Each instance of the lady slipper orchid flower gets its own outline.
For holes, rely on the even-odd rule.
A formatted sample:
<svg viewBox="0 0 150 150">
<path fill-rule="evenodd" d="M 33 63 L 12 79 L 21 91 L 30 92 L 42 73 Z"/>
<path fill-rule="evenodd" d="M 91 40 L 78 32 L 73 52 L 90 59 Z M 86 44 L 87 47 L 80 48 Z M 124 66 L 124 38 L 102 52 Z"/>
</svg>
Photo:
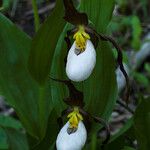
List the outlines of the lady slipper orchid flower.
<svg viewBox="0 0 150 150">
<path fill-rule="evenodd" d="M 72 46 L 70 50 L 69 51 L 67 58 L 66 69 L 66 73 L 69 79 L 73 81 L 78 82 L 86 80 L 91 74 L 95 66 L 96 62 L 96 52 L 94 46 L 90 40 L 89 41 L 90 37 L 84 30 L 84 28 L 85 27 L 81 26 L 79 27 L 79 31 L 74 34 L 74 37 L 75 41 Z"/>
<path fill-rule="evenodd" d="M 79 12 L 75 7 L 72 0 L 63 0 L 65 10 L 65 14 L 63 18 L 65 19 L 65 21 L 73 25 L 75 27 L 70 30 L 68 30 L 65 39 L 68 49 L 70 49 L 69 51 L 67 63 L 66 69 L 66 73 L 69 79 L 79 82 L 84 80 L 88 78 L 92 72 L 93 68 L 94 61 L 91 60 L 91 56 L 95 55 L 93 54 L 87 54 L 86 57 L 83 55 L 86 51 L 90 49 L 87 45 L 92 45 L 91 47 L 93 47 L 93 46 L 92 43 L 88 44 L 90 39 L 90 35 L 92 38 L 92 40 L 95 45 L 96 48 L 97 46 L 99 41 L 107 41 L 111 43 L 114 47 L 117 52 L 118 56 L 117 55 L 117 60 L 119 67 L 123 74 L 125 78 L 126 82 L 126 94 L 125 100 L 128 104 L 129 96 L 130 89 L 129 84 L 129 79 L 127 74 L 122 63 L 123 61 L 122 51 L 120 47 L 112 37 L 97 32 L 94 28 L 90 26 L 89 21 L 90 20 L 87 15 L 87 14 L 83 12 Z M 70 38 L 74 34 L 73 38 L 75 39 L 75 43 L 71 48 L 71 43 Z M 80 56 L 81 55 L 80 59 L 76 59 L 79 58 L 78 55 Z M 69 61 L 69 58 L 73 58 L 71 59 Z M 70 54 L 72 57 L 69 56 Z M 74 55 L 76 54 L 77 56 Z"/>
<path fill-rule="evenodd" d="M 78 108 L 76 107 L 75 107 L 73 112 L 71 112 L 68 116 L 69 120 L 63 127 L 60 131 L 57 137 L 56 144 L 57 150 L 81 150 L 85 144 L 87 137 L 87 132 L 85 127 L 82 121 L 83 119 L 82 115 L 79 112 Z"/>
<path fill-rule="evenodd" d="M 61 115 L 58 119 L 59 126 L 61 126 L 63 121 L 63 117 L 67 115 L 67 116 L 69 119 L 65 126 L 62 128 L 58 135 L 56 143 L 57 150 L 81 150 L 85 143 L 86 142 L 87 134 L 86 130 L 82 121 L 83 121 L 83 119 L 90 124 L 91 124 L 91 121 L 93 121 L 97 123 L 99 123 L 105 127 L 106 131 L 106 137 L 104 141 L 103 139 L 102 146 L 107 143 L 110 137 L 110 132 L 109 125 L 103 119 L 96 116 L 94 116 L 84 110 L 83 107 L 84 107 L 83 94 L 82 92 L 76 89 L 76 88 L 70 80 L 66 80 L 56 79 L 51 77 L 52 80 L 65 84 L 69 90 L 69 97 L 63 99 L 66 104 L 70 106 L 66 109 L 62 111 Z"/>
</svg>

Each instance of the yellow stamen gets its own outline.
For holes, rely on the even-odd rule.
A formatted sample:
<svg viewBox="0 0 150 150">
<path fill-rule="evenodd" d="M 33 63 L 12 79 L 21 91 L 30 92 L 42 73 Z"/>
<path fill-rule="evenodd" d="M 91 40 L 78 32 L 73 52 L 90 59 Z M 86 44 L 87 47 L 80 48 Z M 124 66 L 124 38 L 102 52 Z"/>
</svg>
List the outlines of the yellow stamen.
<svg viewBox="0 0 150 150">
<path fill-rule="evenodd" d="M 84 26 L 80 25 L 78 28 L 78 31 L 74 34 L 73 39 L 75 39 L 76 47 L 76 48 L 80 50 L 81 52 L 85 50 L 86 46 L 86 43 L 87 39 L 91 39 L 90 38 L 89 34 L 85 32 Z"/>
<path fill-rule="evenodd" d="M 83 120 L 83 118 L 79 111 L 78 107 L 74 107 L 73 113 L 72 111 L 67 117 L 69 118 L 70 128 L 78 128 L 79 121 Z"/>
</svg>

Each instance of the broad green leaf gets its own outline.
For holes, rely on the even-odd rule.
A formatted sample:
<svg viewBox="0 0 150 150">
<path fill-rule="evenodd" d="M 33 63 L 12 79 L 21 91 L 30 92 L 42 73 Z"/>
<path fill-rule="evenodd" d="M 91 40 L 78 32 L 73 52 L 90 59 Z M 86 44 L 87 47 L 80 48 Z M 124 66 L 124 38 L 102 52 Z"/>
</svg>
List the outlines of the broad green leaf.
<svg viewBox="0 0 150 150">
<path fill-rule="evenodd" d="M 64 39 L 66 35 L 67 30 L 69 29 L 69 25 L 66 25 L 63 30 L 61 35 L 60 36 L 58 41 L 57 44 L 54 55 L 52 62 L 51 72 L 50 73 L 51 77 L 60 79 L 64 79 L 65 77 L 65 67 L 64 58 L 66 57 L 67 49 L 65 46 L 65 42 Z M 51 91 L 52 99 L 54 106 L 59 116 L 61 113 L 65 108 L 64 101 L 63 103 L 63 98 L 67 97 L 67 93 L 65 89 L 66 88 L 64 84 L 59 83 L 55 81 L 51 81 Z"/>
<path fill-rule="evenodd" d="M 101 42 L 100 45 L 101 43 L 100 47 L 97 48 L 97 61 L 95 69 L 91 77 L 86 81 L 85 81 L 83 89 L 84 89 L 85 97 L 86 109 L 94 115 L 99 115 L 97 116 L 103 115 L 104 118 L 108 118 L 112 112 L 116 99 L 117 88 L 116 85 L 115 72 L 113 56 L 108 45 L 104 43 Z"/>
<path fill-rule="evenodd" d="M 1 150 L 5 150 L 8 149 L 8 145 L 7 136 L 5 132 L 5 130 L 0 127 L 0 148 Z"/>
<path fill-rule="evenodd" d="M 96 51 L 97 53 L 97 60 L 95 69 L 92 75 L 88 80 L 84 82 L 83 87 L 84 92 L 85 96 L 86 109 L 93 114 L 98 116 L 103 115 L 104 118 L 108 118 L 111 113 L 115 103 L 116 99 L 117 91 L 115 75 L 115 64 L 112 51 L 109 46 L 107 42 L 101 42 L 100 40 L 100 43 Z M 89 19 L 93 24 L 97 32 L 104 33 L 106 32 L 108 24 L 109 24 L 114 6 L 114 0 L 91 0 L 85 1 L 87 0 L 82 0 L 81 3 L 81 10 L 87 13 Z"/>
<path fill-rule="evenodd" d="M 22 123 L 26 129 L 28 133 L 35 137 L 40 138 L 44 136 L 46 130 L 48 118 L 52 106 L 50 104 L 50 90 L 46 87 L 48 87 L 49 83 L 42 88 L 37 85 L 30 75 L 27 69 L 27 63 L 31 40 L 30 39 L 26 34 L 21 31 L 11 22 L 2 15 L 0 13 L 0 57 L 1 55 L 0 64 L 0 71 L 1 69 L 0 78 L 0 88 L 2 93 L 6 98 L 6 99 L 11 106 L 13 106 Z"/>
<path fill-rule="evenodd" d="M 4 129 L 4 128 L 8 127 L 6 128 L 12 128 L 18 130 L 24 129 L 23 128 L 20 122 L 11 117 L 2 115 L 0 115 L 0 149 L 8 149 L 8 148 L 9 143 L 8 142 L 6 133 Z"/>
<path fill-rule="evenodd" d="M 44 23 L 39 30 L 33 39 L 30 53 L 29 62 L 29 68 L 30 72 L 33 77 L 40 85 L 44 84 L 48 77 L 50 71 L 52 59 L 54 52 L 59 36 L 63 29 L 64 25 L 63 16 L 64 12 L 63 7 L 63 1 L 61 0 L 57 0 L 56 6 L 53 12 L 52 13 Z"/>
<path fill-rule="evenodd" d="M 80 10 L 81 10 L 86 13 L 87 13 L 89 19 L 93 24 L 98 32 L 106 32 L 107 27 L 111 19 L 113 10 L 114 8 L 115 0 L 81 0 Z"/>
<path fill-rule="evenodd" d="M 0 49 L 1 58 L 0 61 L 0 68 L 1 72 L 0 77 L 0 85 L 1 91 L 6 98 L 9 103 L 10 104 L 14 107 L 21 119 L 23 123 L 26 127 L 31 133 L 34 132 L 35 128 L 35 126 L 32 130 L 32 125 L 35 119 L 36 119 L 34 113 L 36 114 L 37 113 L 37 109 L 35 104 L 36 102 L 35 93 L 35 89 L 32 82 L 30 77 L 27 72 L 26 67 L 27 54 L 30 47 L 30 38 L 14 26 L 14 24 L 12 23 L 2 15 L 0 13 L 0 42 L 1 40 Z M 33 88 L 31 91 L 31 87 Z M 31 103 L 27 103 L 27 101 L 29 102 Z"/>
<path fill-rule="evenodd" d="M 23 131 L 23 128 L 19 121 L 16 120 L 11 117 L 7 116 L 0 115 L 0 149 L 8 149 L 8 148 L 12 150 L 17 150 L 21 149 L 24 150 L 28 150 L 28 144 L 24 133 L 20 133 Z"/>
<path fill-rule="evenodd" d="M 149 150 L 150 146 L 150 98 L 144 99 L 143 97 L 142 101 L 138 107 L 135 114 L 134 119 L 134 125 L 136 137 L 138 142 L 139 150 Z"/>
<path fill-rule="evenodd" d="M 8 127 L 16 129 L 22 129 L 23 128 L 21 124 L 18 120 L 16 120 L 13 118 L 9 116 L 0 115 L 0 126 L 3 127 Z"/>
<path fill-rule="evenodd" d="M 32 150 L 41 150 L 41 149 L 45 150 L 49 150 L 51 148 L 53 150 L 55 145 L 56 139 L 58 132 L 59 126 L 58 128 L 57 119 L 57 114 L 55 110 L 53 108 L 53 110 L 50 115 L 49 117 L 48 124 L 45 137 L 44 136 L 43 140 L 37 143 L 33 141 L 32 140 L 34 139 L 30 139 L 30 146 Z"/>
<path fill-rule="evenodd" d="M 5 131 L 7 135 L 7 139 L 9 146 L 9 150 L 29 150 L 28 144 L 27 141 L 26 136 L 22 133 L 21 132 L 11 128 L 4 128 Z"/>
</svg>

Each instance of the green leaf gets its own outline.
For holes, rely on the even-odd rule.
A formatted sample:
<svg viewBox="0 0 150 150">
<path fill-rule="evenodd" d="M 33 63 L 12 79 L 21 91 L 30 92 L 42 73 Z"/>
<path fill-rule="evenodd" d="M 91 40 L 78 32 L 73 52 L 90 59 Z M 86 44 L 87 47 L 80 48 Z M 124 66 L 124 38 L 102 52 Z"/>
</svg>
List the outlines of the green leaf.
<svg viewBox="0 0 150 150">
<path fill-rule="evenodd" d="M 26 34 L 21 31 L 11 22 L 2 15 L 0 13 L 0 42 L 1 40 L 0 49 L 0 53 L 1 57 L 0 62 L 0 68 L 1 72 L 0 77 L 0 88 L 2 93 L 6 98 L 6 99 L 11 106 L 13 106 L 22 123 L 26 129 L 29 134 L 37 138 L 41 138 L 45 135 L 47 125 L 48 117 L 50 113 L 52 106 L 50 103 L 50 90 L 48 89 L 49 83 L 42 88 L 38 86 L 36 82 L 32 78 L 29 73 L 27 69 L 27 64 L 28 56 L 30 48 L 31 40 Z"/>
<path fill-rule="evenodd" d="M 130 133 L 131 134 L 133 134 L 132 132 L 133 128 L 132 130 L 133 122 L 133 118 L 129 119 L 119 131 L 110 137 L 109 143 L 106 145 L 106 150 L 112 150 L 110 149 L 120 150 L 125 146 L 123 145 L 127 145 L 128 144 L 126 139 L 126 135 L 127 137 L 131 137 Z"/>
<path fill-rule="evenodd" d="M 7 11 L 11 5 L 12 4 L 12 0 L 2 0 L 3 2 L 2 1 L 2 6 L 0 6 L 0 11 L 3 12 Z"/>
<path fill-rule="evenodd" d="M 149 63 L 145 63 L 144 68 L 148 73 L 150 76 L 150 64 Z"/>
<path fill-rule="evenodd" d="M 146 87 L 149 86 L 149 81 L 147 77 L 143 74 L 138 72 L 133 72 L 133 76 L 137 82 L 141 84 L 141 85 Z"/>
<path fill-rule="evenodd" d="M 22 133 L 23 128 L 19 121 L 18 121 L 11 117 L 7 116 L 0 115 L 0 149 L 8 149 L 8 148 L 12 150 L 17 150 L 21 149 L 24 150 L 28 150 L 28 144 L 24 133 Z"/>
<path fill-rule="evenodd" d="M 4 129 L 7 135 L 7 140 L 9 145 L 9 149 L 12 150 L 29 150 L 28 144 L 27 141 L 26 136 L 22 133 L 21 132 L 11 128 L 6 128 Z"/>
<path fill-rule="evenodd" d="M 5 132 L 5 130 L 0 127 L 0 148 L 1 150 L 5 150 L 8 149 L 8 145 L 7 136 Z"/>
<path fill-rule="evenodd" d="M 115 0 L 81 0 L 81 4 L 80 9 L 81 10 L 86 13 L 87 13 L 89 19 L 93 24 L 97 31 L 100 32 L 105 33 L 108 25 L 111 19 L 113 10 L 114 8 Z"/>
<path fill-rule="evenodd" d="M 116 100 L 117 90 L 115 72 L 115 64 L 113 54 L 107 42 L 101 42 L 100 40 L 100 43 L 96 51 L 97 53 L 97 60 L 95 69 L 92 75 L 88 80 L 84 82 L 83 87 L 84 92 L 85 96 L 86 109 L 93 114 L 98 116 L 103 115 L 104 118 L 108 118 L 110 115 L 114 106 Z M 106 32 L 108 24 L 109 24 L 114 6 L 114 0 L 87 0 L 89 1 L 82 0 L 81 3 L 81 10 L 87 13 L 89 19 L 93 24 L 97 32 L 104 33 Z"/>
<path fill-rule="evenodd" d="M 137 51 L 140 47 L 141 43 L 140 37 L 141 38 L 142 29 L 140 21 L 138 17 L 136 16 L 132 16 L 131 19 L 132 33 L 132 44 L 131 42 L 133 49 L 134 47 Z"/>
<path fill-rule="evenodd" d="M 102 43 L 102 41 L 100 47 L 97 48 L 97 61 L 95 69 L 91 77 L 86 81 L 85 80 L 84 87 L 85 98 L 86 108 L 87 110 L 94 115 L 102 116 L 105 118 L 109 118 L 110 114 L 111 114 L 115 104 L 116 100 L 117 91 L 115 74 L 114 61 L 113 56 L 108 45 L 106 43 Z"/>
<path fill-rule="evenodd" d="M 132 118 L 128 120 L 125 124 L 117 133 L 112 136 L 111 137 L 109 142 L 111 143 L 112 142 L 117 139 L 117 138 L 121 136 L 125 133 L 132 127 L 133 123 L 133 118 Z"/>
<path fill-rule="evenodd" d="M 53 150 L 56 142 L 56 138 L 58 133 L 58 129 L 59 129 L 57 121 L 57 114 L 55 110 L 53 108 L 53 110 L 50 115 L 49 117 L 48 124 L 45 137 L 39 142 L 37 143 L 33 141 L 32 140 L 34 139 L 30 139 L 30 145 L 32 150 L 42 150 L 40 149 L 49 150 L 51 148 Z"/>
<path fill-rule="evenodd" d="M 5 128 L 12 128 L 18 130 L 23 129 L 23 128 L 20 122 L 11 117 L 2 115 L 0 115 L 0 149 L 8 149 L 8 147 L 9 143 L 7 139 L 7 135 L 4 129 Z"/>
<path fill-rule="evenodd" d="M 52 62 L 52 65 L 50 75 L 55 78 L 62 79 L 66 78 L 65 73 L 65 66 L 64 59 L 66 55 L 67 51 L 67 48 L 65 47 L 65 43 L 64 39 L 66 35 L 67 30 L 71 27 L 67 24 L 64 28 L 61 35 L 60 36 L 58 41 L 57 44 L 54 55 Z M 65 109 L 65 105 L 63 101 L 63 98 L 67 97 L 67 93 L 66 86 L 63 84 L 59 83 L 55 81 L 51 81 L 51 92 L 53 104 L 55 109 L 56 109 L 58 116 L 60 116 L 62 111 Z"/>
<path fill-rule="evenodd" d="M 57 42 L 60 34 L 63 29 L 64 25 L 63 16 L 64 14 L 63 9 L 62 5 L 63 6 L 62 0 L 57 0 L 56 6 L 53 12 L 52 13 L 44 23 L 39 30 L 33 39 L 32 43 L 31 52 L 30 50 L 29 64 L 28 66 L 31 74 L 36 81 L 41 85 L 43 85 L 48 78 L 48 76 L 50 71 L 52 60 L 52 59 Z"/>
<path fill-rule="evenodd" d="M 150 97 L 145 99 L 143 98 L 141 103 L 138 107 L 135 113 L 134 120 L 134 125 L 136 137 L 138 142 L 139 150 L 149 150 L 150 146 Z"/>
<path fill-rule="evenodd" d="M 21 124 L 18 120 L 16 120 L 13 118 L 8 116 L 0 115 L 0 126 L 3 127 L 8 127 L 16 129 L 22 129 L 23 128 Z"/>
<path fill-rule="evenodd" d="M 14 107 L 21 119 L 23 123 L 30 132 L 33 132 L 31 128 L 32 127 L 31 125 L 35 119 L 33 115 L 33 112 L 29 112 L 34 110 L 35 112 L 34 113 L 38 113 L 35 107 L 37 105 L 33 104 L 36 103 L 35 98 L 35 91 L 31 89 L 32 85 L 34 87 L 30 77 L 29 76 L 26 70 L 26 67 L 27 53 L 30 47 L 30 38 L 18 29 L 7 19 L 2 15 L 0 13 L 0 39 L 1 43 L 0 48 L 0 52 L 2 57 L 0 60 L 0 70 L 2 71 L 0 75 L 0 84 L 1 92 L 2 92 L 4 96 L 6 96 L 8 102 Z M 30 100 L 29 104 L 26 102 Z"/>
<path fill-rule="evenodd" d="M 134 150 L 136 149 L 126 146 L 121 150 Z"/>
</svg>

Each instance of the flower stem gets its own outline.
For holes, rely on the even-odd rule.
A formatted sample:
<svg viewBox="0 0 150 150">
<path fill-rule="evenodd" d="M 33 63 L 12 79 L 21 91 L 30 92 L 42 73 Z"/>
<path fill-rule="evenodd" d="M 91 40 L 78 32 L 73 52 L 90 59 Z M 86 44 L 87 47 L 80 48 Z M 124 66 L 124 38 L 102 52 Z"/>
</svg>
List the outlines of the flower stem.
<svg viewBox="0 0 150 150">
<path fill-rule="evenodd" d="M 39 28 L 40 24 L 40 20 L 38 12 L 37 3 L 36 5 L 36 0 L 32 0 L 32 4 L 34 16 L 34 21 L 35 31 L 37 32 Z"/>
</svg>

